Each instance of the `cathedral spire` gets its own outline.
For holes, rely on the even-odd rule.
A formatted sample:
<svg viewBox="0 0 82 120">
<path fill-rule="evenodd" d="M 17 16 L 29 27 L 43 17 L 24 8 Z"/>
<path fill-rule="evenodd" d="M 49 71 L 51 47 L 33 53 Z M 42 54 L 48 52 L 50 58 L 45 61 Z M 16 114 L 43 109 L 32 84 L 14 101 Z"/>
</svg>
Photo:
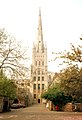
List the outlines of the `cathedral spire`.
<svg viewBox="0 0 82 120">
<path fill-rule="evenodd" d="M 38 36 L 39 38 L 40 35 L 41 39 L 43 39 L 42 30 L 42 26 L 41 13 L 41 8 L 39 8 L 39 12 L 38 25 Z M 38 39 L 38 40 L 39 40 L 40 39 Z"/>
<path fill-rule="evenodd" d="M 38 33 L 37 46 L 38 51 L 44 51 L 44 46 L 43 39 L 42 26 L 41 13 L 41 8 L 39 8 L 39 12 L 38 25 Z"/>
<path fill-rule="evenodd" d="M 41 8 L 39 6 L 39 14 L 41 17 Z"/>
<path fill-rule="evenodd" d="M 39 8 L 39 14 L 38 25 L 38 26 L 39 31 L 41 29 L 42 31 L 42 25 L 41 14 L 41 8 Z"/>
</svg>

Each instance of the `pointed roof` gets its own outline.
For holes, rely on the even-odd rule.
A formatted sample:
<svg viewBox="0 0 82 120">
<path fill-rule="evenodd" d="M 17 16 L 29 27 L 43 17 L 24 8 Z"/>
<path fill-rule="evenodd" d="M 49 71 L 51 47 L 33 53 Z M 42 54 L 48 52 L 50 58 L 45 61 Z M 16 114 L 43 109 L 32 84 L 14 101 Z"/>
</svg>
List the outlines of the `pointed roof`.
<svg viewBox="0 0 82 120">
<path fill-rule="evenodd" d="M 41 7 L 39 7 L 39 14 L 41 17 Z"/>
<path fill-rule="evenodd" d="M 39 12 L 38 23 L 38 32 L 37 45 L 37 50 L 40 51 L 40 50 L 44 51 L 44 46 L 43 39 L 42 26 L 41 13 L 41 8 L 39 8 Z"/>
<path fill-rule="evenodd" d="M 38 24 L 38 33 L 41 34 L 42 37 L 42 26 L 41 13 L 41 8 L 39 6 L 39 11 Z"/>
</svg>

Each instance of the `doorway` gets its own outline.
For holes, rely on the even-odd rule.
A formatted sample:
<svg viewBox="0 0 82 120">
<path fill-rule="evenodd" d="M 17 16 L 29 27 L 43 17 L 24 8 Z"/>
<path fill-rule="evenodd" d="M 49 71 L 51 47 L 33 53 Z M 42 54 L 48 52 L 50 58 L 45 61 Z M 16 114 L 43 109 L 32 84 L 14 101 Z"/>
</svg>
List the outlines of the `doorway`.
<svg viewBox="0 0 82 120">
<path fill-rule="evenodd" d="M 40 103 L 40 99 L 38 99 L 38 103 Z"/>
</svg>

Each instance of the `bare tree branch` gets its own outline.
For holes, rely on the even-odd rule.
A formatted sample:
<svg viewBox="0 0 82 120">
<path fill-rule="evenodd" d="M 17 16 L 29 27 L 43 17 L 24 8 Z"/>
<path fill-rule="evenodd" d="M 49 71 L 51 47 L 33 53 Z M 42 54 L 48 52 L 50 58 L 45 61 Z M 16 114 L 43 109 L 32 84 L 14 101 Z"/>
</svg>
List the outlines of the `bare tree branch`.
<svg viewBox="0 0 82 120">
<path fill-rule="evenodd" d="M 27 60 L 28 63 L 28 57 L 26 52 L 27 52 L 26 50 L 22 49 L 21 45 L 18 43 L 17 42 L 15 38 L 11 35 L 8 34 L 5 30 L 6 29 L 0 29 L 0 69 L 2 69 L 3 67 L 4 71 L 11 69 L 12 73 L 14 74 L 18 74 L 20 76 L 27 74 L 25 73 L 28 72 L 28 66 L 24 66 L 26 65 L 24 64 Z"/>
</svg>

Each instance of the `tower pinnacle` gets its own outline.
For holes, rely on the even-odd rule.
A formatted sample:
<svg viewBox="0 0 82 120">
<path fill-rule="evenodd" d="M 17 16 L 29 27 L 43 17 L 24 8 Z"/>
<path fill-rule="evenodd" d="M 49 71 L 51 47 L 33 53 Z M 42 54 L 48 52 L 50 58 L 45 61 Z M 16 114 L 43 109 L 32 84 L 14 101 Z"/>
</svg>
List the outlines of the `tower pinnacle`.
<svg viewBox="0 0 82 120">
<path fill-rule="evenodd" d="M 42 26 L 41 13 L 41 8 L 39 8 L 39 12 L 38 25 L 38 33 L 37 46 L 37 50 L 39 51 L 43 50 L 41 51 L 44 51 L 44 46 L 43 39 Z"/>
<path fill-rule="evenodd" d="M 39 8 L 39 12 L 38 25 L 38 29 L 39 35 L 40 33 L 42 37 L 42 26 L 41 13 L 41 8 Z"/>
<path fill-rule="evenodd" d="M 41 8 L 39 6 L 39 16 L 41 16 Z"/>
</svg>

